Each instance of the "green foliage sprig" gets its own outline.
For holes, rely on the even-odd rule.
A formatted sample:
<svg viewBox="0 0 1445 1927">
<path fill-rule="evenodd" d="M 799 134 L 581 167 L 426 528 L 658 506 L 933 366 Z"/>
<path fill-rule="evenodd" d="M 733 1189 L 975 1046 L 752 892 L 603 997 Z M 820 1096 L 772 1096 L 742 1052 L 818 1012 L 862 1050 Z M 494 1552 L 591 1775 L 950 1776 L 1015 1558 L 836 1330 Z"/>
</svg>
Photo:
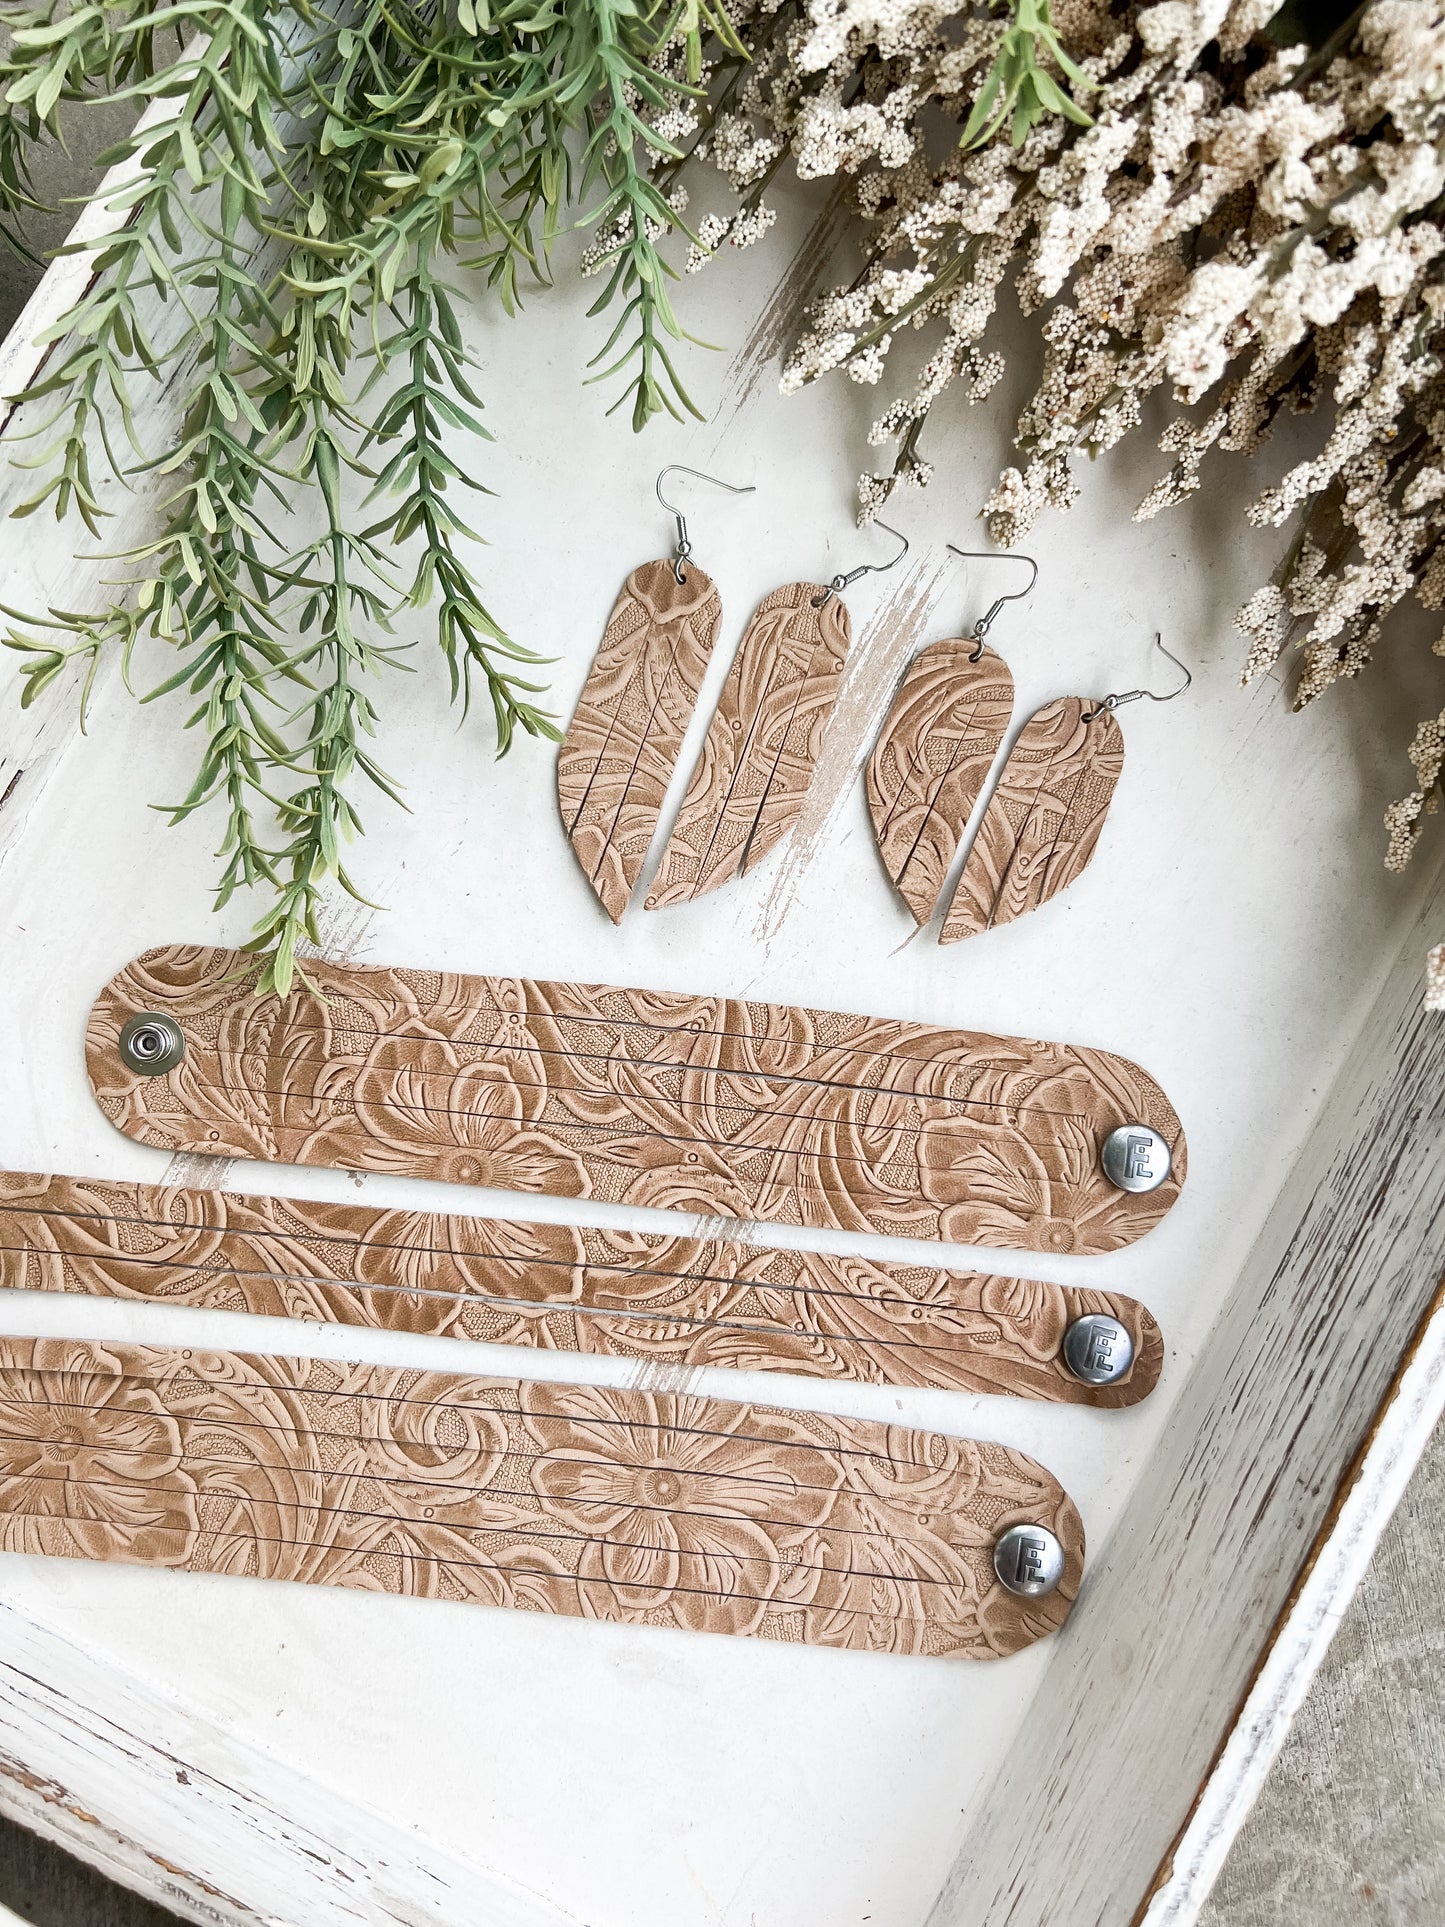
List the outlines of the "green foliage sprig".
<svg viewBox="0 0 1445 1927">
<path fill-rule="evenodd" d="M 465 558 L 484 485 L 449 453 L 449 436 L 489 439 L 460 327 L 451 270 L 479 275 L 508 314 L 547 279 L 550 248 L 566 227 L 590 223 L 595 235 L 582 266 L 603 284 L 590 312 L 613 320 L 590 366 L 639 430 L 660 413 L 697 416 L 673 356 L 687 336 L 672 305 L 665 237 L 679 226 L 677 174 L 733 105 L 759 41 L 797 31 L 804 9 L 788 0 L 741 39 L 722 0 L 359 0 L 342 15 L 308 0 L 0 0 L 0 233 L 22 248 L 33 154 L 72 103 L 122 100 L 140 116 L 134 133 L 103 159 L 128 179 L 107 201 L 117 226 L 93 253 L 90 286 L 44 337 L 57 350 L 23 397 L 38 416 L 12 454 L 37 477 L 17 513 L 76 516 L 97 536 L 106 524 L 100 470 L 126 482 L 153 473 L 165 484 L 158 534 L 123 558 L 130 568 L 100 616 L 53 607 L 39 618 L 9 611 L 5 645 L 23 656 L 23 702 L 78 668 L 82 706 L 107 658 L 131 677 L 159 646 L 165 665 L 144 699 L 186 696 L 199 747 L 193 784 L 166 808 L 175 822 L 207 809 L 223 814 L 217 907 L 246 887 L 268 895 L 251 947 L 266 954 L 262 989 L 290 990 L 328 879 L 359 899 L 344 853 L 361 828 L 360 793 L 402 794 L 372 752 L 379 680 L 409 665 L 392 629 L 403 616 L 428 608 L 462 714 L 484 686 L 501 754 L 521 734 L 555 738 L 532 651 L 512 638 L 484 601 Z M 1048 112 L 1086 119 L 1048 71 L 1088 85 L 1057 41 L 1046 0 L 996 0 L 1011 16 L 963 140 L 972 145 L 1009 123 L 1016 140 Z M 184 401 L 176 447 L 151 451 L 139 429 L 145 398 L 174 381 Z"/>
<path fill-rule="evenodd" d="M 1013 146 L 1020 146 L 1035 127 L 1050 116 L 1058 116 L 1082 126 L 1091 125 L 1088 113 L 1059 86 L 1048 66 L 1051 62 L 1078 90 L 1094 86 L 1089 76 L 1067 53 L 1052 23 L 1049 0 L 1010 0 L 1011 18 L 1000 39 L 998 52 L 969 115 L 958 144 L 966 150 L 987 144 L 1007 123 Z"/>
<path fill-rule="evenodd" d="M 122 0 L 115 6 L 3 3 L 11 47 L 0 65 L 0 224 L 9 233 L 32 201 L 27 155 L 59 129 L 66 102 L 127 99 L 144 115 L 133 135 L 104 158 L 135 177 L 110 203 L 122 223 L 96 254 L 91 287 L 48 333 L 60 350 L 22 399 L 50 406 L 29 434 L 36 487 L 18 512 L 76 514 L 97 534 L 106 516 L 92 463 L 126 480 L 154 470 L 169 482 L 158 535 L 135 553 L 113 605 L 97 617 L 55 608 L 39 619 L 14 614 L 5 645 L 24 654 L 26 703 L 78 662 L 87 692 L 103 659 L 116 654 L 131 674 L 140 644 L 159 644 L 175 658 L 147 699 L 186 691 L 201 746 L 192 789 L 169 809 L 176 821 L 215 803 L 225 811 L 218 907 L 243 885 L 270 891 L 252 943 L 268 957 L 263 987 L 289 990 L 327 878 L 355 896 L 343 849 L 360 828 L 356 786 L 400 793 L 366 746 L 376 727 L 375 677 L 406 662 L 388 632 L 401 613 L 430 606 L 458 701 L 485 685 L 501 753 L 518 733 L 556 737 L 531 674 L 540 658 L 509 636 L 481 599 L 462 554 L 475 533 L 460 500 L 486 492 L 445 450 L 446 430 L 487 437 L 443 261 L 480 271 L 508 311 L 547 274 L 548 248 L 572 219 L 595 222 L 607 280 L 593 312 L 616 309 L 616 323 L 597 357 L 640 427 L 658 411 L 694 412 L 667 346 L 685 338 L 665 289 L 672 272 L 658 245 L 678 218 L 649 174 L 654 160 L 676 153 L 652 123 L 692 87 L 676 70 L 700 72 L 702 35 L 728 35 L 726 16 L 693 0 L 456 0 L 440 7 L 374 0 L 345 16 L 270 0 Z M 179 370 L 186 404 L 178 446 L 157 457 L 137 430 L 143 390 Z M 285 535 L 303 495 L 320 503 L 321 534 L 291 547 Z M 154 313 L 180 318 L 166 341 L 155 340 Z M 354 534 L 364 499 L 377 518 Z"/>
</svg>

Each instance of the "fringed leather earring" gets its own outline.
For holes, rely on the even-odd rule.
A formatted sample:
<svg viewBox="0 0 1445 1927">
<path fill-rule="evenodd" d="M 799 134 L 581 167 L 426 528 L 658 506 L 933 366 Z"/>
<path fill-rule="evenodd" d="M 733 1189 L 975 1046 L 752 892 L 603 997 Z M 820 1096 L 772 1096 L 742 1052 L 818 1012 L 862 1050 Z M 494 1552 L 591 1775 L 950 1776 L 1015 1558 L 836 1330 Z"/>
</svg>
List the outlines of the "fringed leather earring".
<svg viewBox="0 0 1445 1927">
<path fill-rule="evenodd" d="M 926 647 L 908 667 L 865 768 L 865 791 L 881 859 L 918 926 L 935 914 L 965 829 L 1007 731 L 1014 697 L 1010 670 L 984 639 L 1004 604 L 1028 596 L 1037 580 L 1038 564 L 1023 552 L 976 553 L 948 544 L 953 553 L 975 559 L 1021 561 L 1032 571 L 1025 587 L 994 600 L 969 637 L 944 639 Z M 1045 705 L 1029 718 L 1010 750 L 945 914 L 939 942 L 949 943 L 1017 919 L 1047 902 L 1080 876 L 1093 856 L 1123 766 L 1123 737 L 1114 715 L 1119 706 L 1142 698 L 1167 702 L 1190 686 L 1191 673 L 1155 636 L 1155 646 L 1182 670 L 1185 681 L 1169 693 L 1138 689 L 1094 699 L 1068 696 Z"/>
<path fill-rule="evenodd" d="M 1030 718 L 1011 750 L 970 850 L 938 939 L 948 944 L 1012 921 L 1042 906 L 1078 878 L 1091 861 L 1123 767 L 1124 739 L 1113 711 L 1140 698 L 1166 703 L 1189 688 L 1193 675 L 1156 637 L 1153 644 L 1183 672 L 1184 682 L 1166 694 L 1143 689 L 1111 694 L 1097 701 L 1070 696 L 1045 705 Z"/>
<path fill-rule="evenodd" d="M 721 602 L 712 578 L 693 561 L 685 516 L 663 496 L 662 483 L 672 473 L 686 474 L 734 494 L 755 492 L 674 463 L 658 474 L 657 499 L 677 521 L 673 557 L 643 564 L 628 577 L 611 615 L 558 758 L 558 797 L 565 829 L 588 880 L 614 923 L 620 922 L 645 860 L 684 734 L 693 713 L 721 620 Z"/>
<path fill-rule="evenodd" d="M 851 640 L 851 622 L 841 592 L 864 574 L 893 568 L 908 554 L 908 539 L 879 522 L 902 546 L 885 564 L 863 564 L 827 583 L 792 582 L 768 594 L 755 612 L 740 643 L 706 739 L 645 906 L 650 910 L 696 898 L 754 867 L 793 827 L 815 770 L 825 726 L 833 708 Z"/>
<path fill-rule="evenodd" d="M 1006 732 L 1012 712 L 1014 691 L 1009 666 L 984 640 L 1004 604 L 1027 597 L 1037 580 L 1038 565 L 1030 556 L 965 551 L 949 543 L 954 554 L 975 559 L 1019 561 L 1031 568 L 1030 581 L 1021 590 L 997 597 L 968 637 L 943 639 L 926 646 L 908 667 L 865 769 L 865 792 L 883 864 L 918 925 L 926 925 L 936 908 L 964 830 Z"/>
</svg>

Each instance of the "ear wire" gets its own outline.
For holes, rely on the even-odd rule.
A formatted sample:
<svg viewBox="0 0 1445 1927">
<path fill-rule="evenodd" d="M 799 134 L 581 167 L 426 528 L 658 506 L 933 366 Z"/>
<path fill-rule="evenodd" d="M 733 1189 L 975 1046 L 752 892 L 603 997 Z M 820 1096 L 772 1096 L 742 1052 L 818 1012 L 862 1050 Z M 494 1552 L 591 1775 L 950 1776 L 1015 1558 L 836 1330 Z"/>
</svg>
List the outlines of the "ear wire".
<svg viewBox="0 0 1445 1927">
<path fill-rule="evenodd" d="M 888 562 L 880 564 L 862 564 L 848 572 L 835 575 L 826 591 L 820 596 L 812 599 L 812 606 L 821 607 L 835 594 L 847 588 L 854 581 L 871 572 L 885 572 L 896 566 L 908 554 L 910 546 L 908 538 L 894 528 L 877 518 L 873 518 L 875 526 L 882 528 L 902 545 L 899 550 Z"/>
<path fill-rule="evenodd" d="M 684 514 L 662 494 L 662 484 L 666 477 L 675 473 L 699 479 L 734 495 L 755 492 L 755 485 L 733 485 L 707 473 L 679 464 L 669 464 L 659 473 L 656 483 L 657 498 L 662 507 L 676 519 L 676 536 L 673 568 L 676 580 L 680 583 L 685 580 L 685 561 L 693 553 Z"/>
<path fill-rule="evenodd" d="M 1010 551 L 981 552 L 964 550 L 950 542 L 946 545 L 950 551 L 961 557 L 991 561 L 1016 561 L 1026 563 L 1031 569 L 1030 581 L 1022 590 L 997 597 L 975 626 L 976 647 L 968 659 L 975 664 L 982 658 L 985 638 L 993 622 L 1006 603 L 1025 598 L 1034 588 L 1039 570 L 1036 560 L 1023 552 Z"/>
<path fill-rule="evenodd" d="M 1161 703 L 1166 703 L 1185 693 L 1192 686 L 1192 671 L 1162 643 L 1162 633 L 1156 632 L 1152 644 L 1183 673 L 1184 681 L 1173 690 L 1163 693 L 1144 688 L 1110 694 L 1101 699 L 1095 708 L 1083 715 L 1082 720 L 1088 724 L 1101 713 L 1110 712 L 1127 703 L 1144 698 Z"/>
</svg>

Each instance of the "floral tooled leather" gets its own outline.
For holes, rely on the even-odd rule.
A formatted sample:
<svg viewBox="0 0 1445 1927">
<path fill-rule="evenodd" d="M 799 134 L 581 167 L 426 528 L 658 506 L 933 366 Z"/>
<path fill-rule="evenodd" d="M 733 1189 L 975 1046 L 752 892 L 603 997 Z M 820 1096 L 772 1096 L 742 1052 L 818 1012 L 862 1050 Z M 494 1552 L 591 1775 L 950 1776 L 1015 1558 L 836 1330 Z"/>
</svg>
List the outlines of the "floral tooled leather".
<svg viewBox="0 0 1445 1927">
<path fill-rule="evenodd" d="M 1014 920 L 1037 909 L 1077 879 L 1092 859 L 1123 765 L 1123 735 L 1112 713 L 1087 699 L 1069 697 L 1047 705 L 1031 717 L 1014 743 L 978 830 L 945 917 L 939 941 L 948 944 Z"/>
<path fill-rule="evenodd" d="M 617 988 L 307 963 L 318 997 L 256 998 L 254 960 L 232 951 L 152 951 L 118 975 L 97 1000 L 86 1036 L 89 1074 L 101 1107 L 128 1136 L 162 1147 L 407 1174 L 668 1209 L 1048 1251 L 1105 1252 L 1134 1241 L 1168 1211 L 1186 1174 L 1183 1131 L 1163 1091 L 1134 1063 L 1103 1051 L 785 1006 Z M 1173 1173 L 1154 1192 L 1117 1191 L 1102 1174 L 1098 1150 L 1115 1127 L 1151 1124 L 1172 1147 Z M 122 1024 L 143 1009 L 171 1013 L 186 1036 L 186 1055 L 173 1071 L 151 1078 L 128 1069 L 117 1049 Z"/>
<path fill-rule="evenodd" d="M 1105 1406 L 1133 1405 L 1153 1388 L 1162 1362 L 1162 1338 L 1150 1315 L 1133 1299 L 1028 1280 L 737 1243 L 579 1227 L 71 1178 L 0 1176 L 0 1287 L 94 1294 L 689 1365 L 781 1370 L 815 1377 L 996 1393 Z M 1060 1352 L 1070 1322 L 1091 1311 L 1112 1314 L 1130 1333 L 1135 1361 L 1123 1379 L 1087 1387 L 1069 1373 Z"/>
<path fill-rule="evenodd" d="M 952 638 L 931 643 L 910 663 L 865 768 L 865 791 L 879 851 L 890 876 L 918 925 L 925 925 L 933 914 L 964 830 L 1010 721 L 1014 690 L 1008 665 L 981 638 Z"/>
<path fill-rule="evenodd" d="M 691 718 L 721 620 L 721 602 L 712 580 L 690 560 L 680 574 L 670 559 L 645 564 L 626 578 L 557 758 L 558 799 L 564 826 L 585 874 L 614 923 L 621 919 L 645 859 L 686 728 Z"/>
<path fill-rule="evenodd" d="M 1084 1532 L 1070 1499 L 1044 1469 L 1015 1451 L 896 1427 L 687 1397 L 215 1352 L 0 1339 L 0 1545 L 14 1550 L 369 1589 L 690 1630 L 743 1634 L 862 1650 L 986 1659 L 1011 1653 L 1061 1624 L 1078 1590 Z M 1000 1533 L 1021 1522 L 1048 1525 L 1066 1550 L 1063 1584 L 1044 1599 L 1015 1598 L 995 1578 L 991 1550 Z"/>
<path fill-rule="evenodd" d="M 763 598 L 745 630 L 645 905 L 649 910 L 699 897 L 756 865 L 790 831 L 800 811 L 820 754 L 823 733 L 831 716 L 851 640 L 850 618 L 843 600 L 824 585 L 800 582 L 785 585 Z"/>
</svg>

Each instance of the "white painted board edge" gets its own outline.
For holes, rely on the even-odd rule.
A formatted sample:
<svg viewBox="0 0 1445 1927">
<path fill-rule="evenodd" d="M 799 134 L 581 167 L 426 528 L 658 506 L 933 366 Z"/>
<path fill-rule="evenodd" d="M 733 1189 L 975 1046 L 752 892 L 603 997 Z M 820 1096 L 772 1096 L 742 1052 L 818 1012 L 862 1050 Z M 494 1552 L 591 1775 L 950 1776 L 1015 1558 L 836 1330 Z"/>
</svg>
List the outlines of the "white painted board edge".
<svg viewBox="0 0 1445 1927">
<path fill-rule="evenodd" d="M 1194 1927 L 1236 1838 L 1244 1826 L 1391 1519 L 1445 1409 L 1445 1292 L 1444 1288 L 1407 1359 L 1328 1534 L 1308 1564 L 1292 1604 L 1262 1658 L 1259 1672 L 1171 1857 L 1171 1865 L 1141 1917 L 1141 1927 Z"/>
</svg>

